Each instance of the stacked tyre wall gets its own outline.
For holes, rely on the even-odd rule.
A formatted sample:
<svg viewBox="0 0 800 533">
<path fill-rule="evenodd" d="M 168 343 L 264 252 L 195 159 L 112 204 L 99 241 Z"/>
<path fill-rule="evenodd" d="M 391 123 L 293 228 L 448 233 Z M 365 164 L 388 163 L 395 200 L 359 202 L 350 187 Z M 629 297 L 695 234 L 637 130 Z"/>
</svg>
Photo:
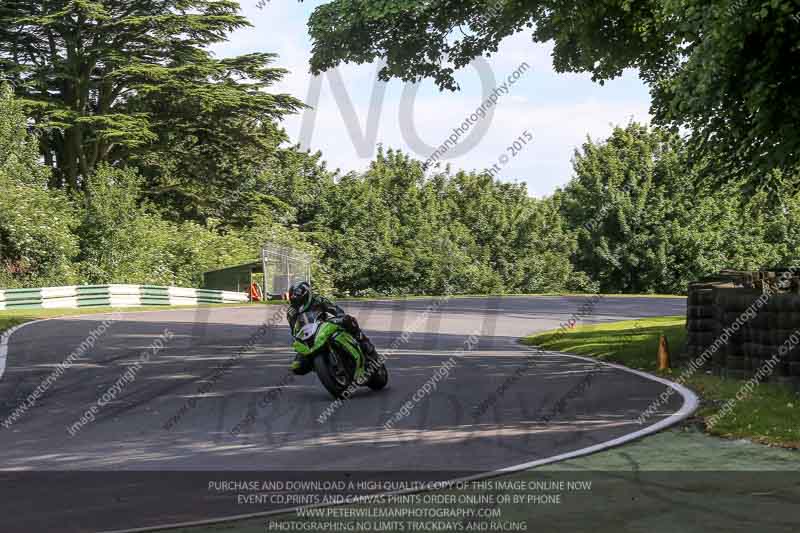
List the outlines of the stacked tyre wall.
<svg viewBox="0 0 800 533">
<path fill-rule="evenodd" d="M 702 368 L 720 376 L 735 379 L 748 379 L 760 371 L 759 380 L 781 383 L 800 388 L 800 351 L 788 341 L 800 338 L 796 333 L 800 328 L 800 280 L 793 271 L 774 271 L 735 273 L 691 284 L 688 291 L 687 312 L 687 343 L 684 363 L 691 359 L 706 361 Z"/>
</svg>

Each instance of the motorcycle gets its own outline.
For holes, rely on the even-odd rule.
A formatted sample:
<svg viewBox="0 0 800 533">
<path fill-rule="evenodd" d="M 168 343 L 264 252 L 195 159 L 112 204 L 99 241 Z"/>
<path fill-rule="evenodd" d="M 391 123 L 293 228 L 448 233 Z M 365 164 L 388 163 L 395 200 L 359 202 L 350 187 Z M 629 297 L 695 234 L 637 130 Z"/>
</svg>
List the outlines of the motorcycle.
<svg viewBox="0 0 800 533">
<path fill-rule="evenodd" d="M 345 392 L 354 386 L 366 386 L 373 390 L 383 389 L 388 384 L 388 371 L 383 361 L 375 361 L 365 357 L 357 340 L 338 323 L 336 319 L 327 319 L 327 314 L 309 311 L 299 315 L 295 323 L 293 349 L 303 357 L 312 362 L 315 371 L 322 384 L 335 399 L 346 397 Z"/>
</svg>

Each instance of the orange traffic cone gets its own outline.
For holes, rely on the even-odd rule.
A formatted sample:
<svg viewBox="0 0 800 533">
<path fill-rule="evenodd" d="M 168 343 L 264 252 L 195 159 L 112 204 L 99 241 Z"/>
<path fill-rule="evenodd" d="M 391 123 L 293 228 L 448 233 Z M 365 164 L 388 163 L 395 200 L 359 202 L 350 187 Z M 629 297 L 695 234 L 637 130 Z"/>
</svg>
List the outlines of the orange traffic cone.
<svg viewBox="0 0 800 533">
<path fill-rule="evenodd" d="M 670 369 L 670 358 L 667 340 L 665 336 L 661 333 L 659 341 L 658 354 L 657 356 L 658 360 L 658 370 L 666 370 Z"/>
</svg>

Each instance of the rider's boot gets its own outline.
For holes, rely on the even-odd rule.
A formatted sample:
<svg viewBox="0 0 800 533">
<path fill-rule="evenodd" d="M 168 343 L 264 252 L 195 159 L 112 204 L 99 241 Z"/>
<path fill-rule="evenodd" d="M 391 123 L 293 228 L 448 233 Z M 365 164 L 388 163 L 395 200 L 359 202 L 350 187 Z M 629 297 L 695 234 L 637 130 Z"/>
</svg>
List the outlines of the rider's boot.
<svg viewBox="0 0 800 533">
<path fill-rule="evenodd" d="M 346 315 L 343 319 L 342 323 L 345 330 L 349 332 L 355 339 L 358 342 L 362 352 L 368 361 L 379 361 L 379 356 L 374 346 L 369 338 L 364 333 L 358 324 L 356 319 L 350 315 Z"/>
<path fill-rule="evenodd" d="M 379 356 L 374 345 L 368 337 L 362 332 L 357 340 L 363 352 L 368 360 L 377 361 L 379 360 Z"/>
</svg>

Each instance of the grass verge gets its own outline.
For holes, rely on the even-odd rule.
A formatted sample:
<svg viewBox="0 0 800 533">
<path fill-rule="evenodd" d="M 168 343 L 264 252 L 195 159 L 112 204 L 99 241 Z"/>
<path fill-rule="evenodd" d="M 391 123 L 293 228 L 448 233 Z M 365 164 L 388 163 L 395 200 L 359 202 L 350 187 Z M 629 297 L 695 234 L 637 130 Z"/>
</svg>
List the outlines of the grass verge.
<svg viewBox="0 0 800 533">
<path fill-rule="evenodd" d="M 744 394 L 742 381 L 721 379 L 708 373 L 697 372 L 684 383 L 700 395 L 702 402 L 694 420 L 701 423 L 707 433 L 721 437 L 747 439 L 763 444 L 800 449 L 800 397 L 797 393 L 777 384 L 761 383 L 748 395 Z M 588 356 L 638 369 L 656 373 L 668 378 L 679 374 L 678 370 L 657 373 L 656 355 L 660 335 L 665 334 L 671 353 L 678 354 L 686 344 L 685 317 L 659 317 L 618 322 L 580 326 L 566 332 L 543 332 L 523 339 L 523 343 L 544 348 Z M 733 406 L 730 412 L 712 425 L 708 423 L 710 418 L 721 411 L 726 404 Z"/>
</svg>

